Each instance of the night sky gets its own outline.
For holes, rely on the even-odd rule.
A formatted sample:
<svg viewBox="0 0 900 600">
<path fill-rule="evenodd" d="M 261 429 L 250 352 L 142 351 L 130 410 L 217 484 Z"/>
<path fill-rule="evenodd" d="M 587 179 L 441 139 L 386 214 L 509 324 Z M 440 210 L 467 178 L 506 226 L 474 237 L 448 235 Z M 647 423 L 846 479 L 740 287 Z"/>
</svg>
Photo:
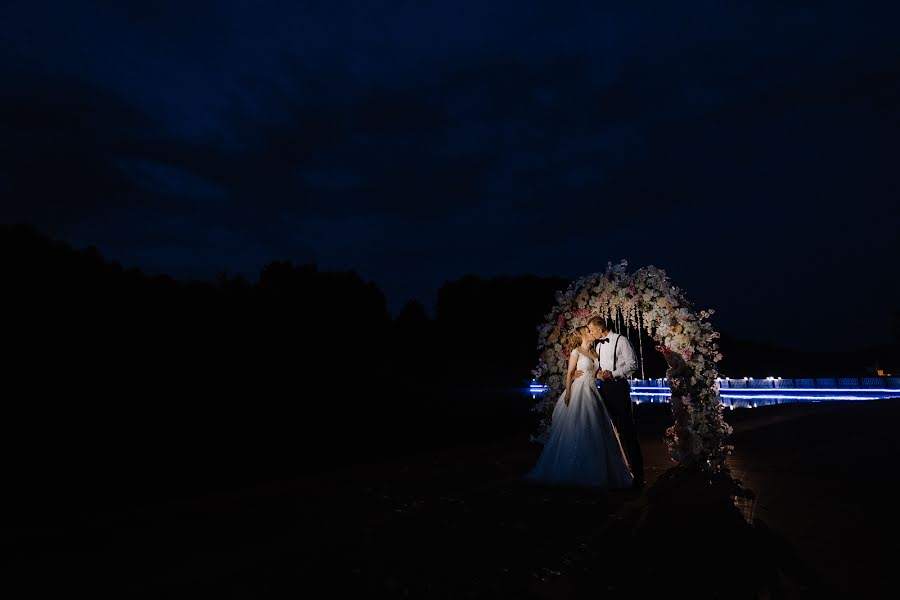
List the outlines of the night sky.
<svg viewBox="0 0 900 600">
<path fill-rule="evenodd" d="M 383 2 L 211 2 L 32 1 L 3 2 L 0 42 L 0 221 L 28 223 L 79 248 L 94 244 L 110 260 L 182 278 L 210 278 L 223 270 L 255 280 L 260 267 L 273 259 L 316 263 L 322 270 L 353 270 L 382 287 L 393 312 L 413 298 L 432 308 L 438 286 L 463 274 L 581 276 L 625 257 L 633 268 L 648 264 L 664 268 L 700 308 L 715 308 L 714 324 L 735 335 L 797 347 L 846 349 L 891 341 L 890 325 L 900 301 L 896 236 L 900 131 L 900 4 L 843 2 L 626 2 L 602 9 L 595 3 L 486 2 L 482 0 Z"/>
</svg>

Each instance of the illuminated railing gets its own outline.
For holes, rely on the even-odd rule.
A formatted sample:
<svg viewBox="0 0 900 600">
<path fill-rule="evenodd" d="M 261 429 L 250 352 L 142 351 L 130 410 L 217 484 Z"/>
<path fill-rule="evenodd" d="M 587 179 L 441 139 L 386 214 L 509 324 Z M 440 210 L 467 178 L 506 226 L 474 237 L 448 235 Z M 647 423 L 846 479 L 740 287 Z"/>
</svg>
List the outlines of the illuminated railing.
<svg viewBox="0 0 900 600">
<path fill-rule="evenodd" d="M 726 378 L 718 379 L 720 396 L 724 405 L 730 408 L 746 407 L 751 408 L 766 405 L 803 402 L 843 401 L 864 401 L 891 398 L 900 398 L 900 377 L 849 378 L 786 379 L 771 377 L 756 379 L 747 377 L 742 379 Z M 631 379 L 631 396 L 635 403 L 661 403 L 670 401 L 671 393 L 666 378 L 645 380 Z M 534 398 L 547 391 L 546 387 L 533 380 L 527 391 Z"/>
</svg>

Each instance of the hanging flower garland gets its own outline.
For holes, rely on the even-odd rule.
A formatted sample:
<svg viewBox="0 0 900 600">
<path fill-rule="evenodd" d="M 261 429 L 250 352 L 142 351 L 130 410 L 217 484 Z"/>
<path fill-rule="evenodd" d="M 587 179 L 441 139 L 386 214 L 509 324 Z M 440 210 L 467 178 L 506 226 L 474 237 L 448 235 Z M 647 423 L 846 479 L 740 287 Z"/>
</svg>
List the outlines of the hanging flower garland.
<svg viewBox="0 0 900 600">
<path fill-rule="evenodd" d="M 723 420 L 723 407 L 718 389 L 716 364 L 722 357 L 715 340 L 720 336 L 707 321 L 713 310 L 694 313 L 680 289 L 672 285 L 665 271 L 652 266 L 642 268 L 631 274 L 626 272 L 627 262 L 623 260 L 617 265 L 608 264 L 607 272 L 591 274 L 572 282 L 565 291 L 557 293 L 557 305 L 546 317 L 546 323 L 538 327 L 540 356 L 538 366 L 533 372 L 535 379 L 549 388 L 533 409 L 541 416 L 535 441 L 545 441 L 549 432 L 552 409 L 565 388 L 568 353 L 565 342 L 577 327 L 586 325 L 591 316 L 598 315 L 619 324 L 619 334 L 634 327 L 636 331 L 644 330 L 659 344 L 655 348 L 663 353 L 668 364 L 667 377 L 672 394 L 671 399 L 674 423 L 666 432 L 666 439 L 672 459 L 677 463 L 717 471 L 723 468 L 732 447 L 725 442 L 733 429 Z"/>
</svg>

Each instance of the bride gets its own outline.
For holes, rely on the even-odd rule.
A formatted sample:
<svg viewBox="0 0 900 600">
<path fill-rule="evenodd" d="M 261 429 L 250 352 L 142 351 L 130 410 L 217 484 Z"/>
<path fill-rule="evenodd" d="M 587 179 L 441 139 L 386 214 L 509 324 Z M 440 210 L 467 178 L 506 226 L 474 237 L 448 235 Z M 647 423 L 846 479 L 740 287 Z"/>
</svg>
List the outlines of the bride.
<svg viewBox="0 0 900 600">
<path fill-rule="evenodd" d="M 616 489 L 630 486 L 633 479 L 617 432 L 608 414 L 595 382 L 595 375 L 599 367 L 599 358 L 592 346 L 593 338 L 587 326 L 576 328 L 572 341 L 573 348 L 569 358 L 565 392 L 559 399 L 552 414 L 549 438 L 535 466 L 525 477 L 531 481 L 553 485 L 568 485 L 605 489 Z M 576 370 L 585 372 L 580 378 L 573 377 Z"/>
</svg>

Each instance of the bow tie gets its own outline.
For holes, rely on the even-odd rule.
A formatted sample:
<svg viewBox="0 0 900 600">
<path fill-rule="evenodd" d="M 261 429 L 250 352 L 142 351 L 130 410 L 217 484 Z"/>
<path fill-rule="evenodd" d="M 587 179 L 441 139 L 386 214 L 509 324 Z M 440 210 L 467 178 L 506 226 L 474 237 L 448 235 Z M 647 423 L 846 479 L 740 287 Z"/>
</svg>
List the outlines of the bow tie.
<svg viewBox="0 0 900 600">
<path fill-rule="evenodd" d="M 599 343 L 601 344 L 609 342 L 609 338 L 602 338 L 604 339 L 599 339 L 598 342 Z"/>
</svg>

